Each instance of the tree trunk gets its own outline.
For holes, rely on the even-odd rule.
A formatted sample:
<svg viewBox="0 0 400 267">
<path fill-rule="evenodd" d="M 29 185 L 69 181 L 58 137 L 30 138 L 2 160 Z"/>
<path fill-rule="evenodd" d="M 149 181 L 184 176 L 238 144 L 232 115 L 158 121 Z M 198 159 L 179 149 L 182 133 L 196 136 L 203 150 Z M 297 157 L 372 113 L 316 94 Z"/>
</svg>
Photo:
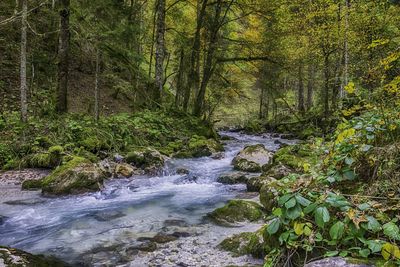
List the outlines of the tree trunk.
<svg viewBox="0 0 400 267">
<path fill-rule="evenodd" d="M 262 85 L 261 90 L 259 106 L 259 119 L 263 119 L 264 117 L 264 98 L 265 90 L 265 86 Z"/>
<path fill-rule="evenodd" d="M 27 108 L 27 0 L 22 0 L 22 14 L 21 37 L 21 52 L 20 65 L 21 63 L 20 70 L 20 87 L 21 107 L 21 121 L 26 123 L 28 119 Z"/>
<path fill-rule="evenodd" d="M 304 114 L 305 110 L 304 101 L 304 92 L 303 73 L 303 67 L 302 63 L 300 63 L 298 71 L 298 107 L 298 111 L 303 114 Z"/>
<path fill-rule="evenodd" d="M 95 115 L 95 120 L 98 121 L 99 119 L 99 83 L 100 59 L 100 52 L 98 48 L 97 47 L 96 54 L 96 62 L 95 81 L 95 109 L 94 107 Z"/>
<path fill-rule="evenodd" d="M 324 59 L 324 89 L 323 96 L 324 110 L 324 114 L 326 118 L 329 116 L 329 99 L 330 81 L 330 75 L 329 64 L 330 66 L 329 59 L 329 54 L 325 54 Z"/>
<path fill-rule="evenodd" d="M 165 49 L 165 0 L 158 0 L 157 13 L 157 24 L 156 29 L 157 27 L 156 36 L 156 49 L 155 78 L 155 100 L 158 105 L 162 104 L 164 77 L 164 71 Z"/>
<path fill-rule="evenodd" d="M 344 0 L 346 1 L 345 12 L 345 19 L 344 48 L 344 71 L 343 84 L 341 88 L 341 92 L 340 93 L 342 98 L 344 96 L 345 92 L 343 89 L 343 87 L 348 85 L 349 81 L 349 58 L 348 39 L 349 21 L 350 1 L 351 0 Z"/>
<path fill-rule="evenodd" d="M 214 56 L 217 46 L 218 34 L 220 26 L 220 21 L 222 10 L 222 0 L 218 0 L 216 4 L 215 11 L 215 16 L 212 25 L 210 34 L 208 47 L 207 51 L 206 58 L 203 70 L 203 76 L 198 94 L 195 102 L 194 113 L 195 116 L 201 116 L 204 110 L 204 103 L 207 86 L 213 72 L 213 62 Z"/>
<path fill-rule="evenodd" d="M 181 99 L 184 86 L 184 61 L 185 57 L 184 48 L 182 48 L 180 54 L 180 59 L 178 72 L 176 86 L 175 105 L 176 109 L 177 108 L 179 107 L 181 103 Z"/>
<path fill-rule="evenodd" d="M 309 110 L 312 108 L 313 104 L 313 97 L 315 78 L 315 66 L 311 63 L 308 67 L 308 73 L 307 92 L 307 110 Z"/>
<path fill-rule="evenodd" d="M 58 113 L 63 113 L 67 112 L 67 98 L 68 86 L 69 64 L 69 53 L 70 31 L 69 27 L 70 5 L 70 0 L 60 0 L 60 4 L 61 4 L 59 13 L 60 15 L 60 25 L 59 44 L 59 48 L 58 55 L 59 53 L 58 72 L 58 79 L 57 100 L 56 109 Z"/>
<path fill-rule="evenodd" d="M 206 14 L 206 9 L 208 0 L 202 0 L 201 8 L 199 8 L 201 0 L 198 0 L 197 5 L 198 3 L 197 22 L 196 31 L 194 39 L 191 57 L 190 65 L 189 78 L 188 80 L 189 84 L 185 91 L 183 110 L 187 111 L 190 100 L 190 96 L 193 89 L 194 92 L 196 96 L 199 88 L 200 80 L 200 58 L 201 36 L 201 29 L 203 28 L 204 18 Z"/>
</svg>

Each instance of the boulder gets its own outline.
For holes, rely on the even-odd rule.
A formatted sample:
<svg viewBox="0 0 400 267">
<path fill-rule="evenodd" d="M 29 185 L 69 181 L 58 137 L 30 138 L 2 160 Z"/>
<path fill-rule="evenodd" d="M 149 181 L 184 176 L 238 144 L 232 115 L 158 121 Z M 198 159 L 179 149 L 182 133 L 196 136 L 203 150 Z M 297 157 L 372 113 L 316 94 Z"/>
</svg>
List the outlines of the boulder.
<svg viewBox="0 0 400 267">
<path fill-rule="evenodd" d="M 181 167 L 182 168 L 178 168 L 176 171 L 176 174 L 181 175 L 185 175 L 189 174 L 190 171 L 188 169 Z"/>
<path fill-rule="evenodd" d="M 279 189 L 281 189 L 281 184 L 280 186 L 279 181 L 274 181 L 276 182 L 271 182 L 266 184 L 261 187 L 260 192 L 260 201 L 263 206 L 267 212 L 271 212 L 273 208 L 277 206 L 277 202 L 279 195 Z"/>
<path fill-rule="evenodd" d="M 279 180 L 287 176 L 291 173 L 293 173 L 293 169 L 290 168 L 285 165 L 278 163 L 278 164 L 271 166 L 270 166 L 267 168 L 263 168 L 264 174 L 263 172 L 263 176 L 267 176 L 272 177 Z"/>
<path fill-rule="evenodd" d="M 237 172 L 233 172 L 229 173 L 226 173 L 221 175 L 217 180 L 217 182 L 225 184 L 235 184 L 246 183 L 247 179 L 247 177 L 245 173 Z"/>
<path fill-rule="evenodd" d="M 271 163 L 273 154 L 266 149 L 264 145 L 258 144 L 258 145 L 247 146 L 243 150 L 239 152 L 232 162 L 236 170 L 244 171 L 249 172 L 262 172 L 262 166 L 266 165 Z"/>
<path fill-rule="evenodd" d="M 260 220 L 263 216 L 263 211 L 261 206 L 257 203 L 249 201 L 241 200 L 231 200 L 224 206 L 215 210 L 207 215 L 208 217 L 216 223 L 220 225 L 231 225 L 238 222 L 252 221 L 256 221 Z"/>
<path fill-rule="evenodd" d="M 264 176 L 260 176 L 258 177 L 253 177 L 247 180 L 246 184 L 248 193 L 249 192 L 259 192 L 262 187 L 262 186 L 267 185 L 272 182 L 276 181 L 276 179 L 272 177 Z"/>
<path fill-rule="evenodd" d="M 115 169 L 115 173 L 117 177 L 122 177 L 120 176 L 127 178 L 131 177 L 134 174 L 135 170 L 130 164 L 124 163 L 120 163 L 116 165 Z"/>
<path fill-rule="evenodd" d="M 339 257 L 329 257 L 331 258 L 327 258 L 320 260 L 314 261 L 305 265 L 305 267 L 371 267 L 376 266 L 373 264 L 369 264 L 368 262 L 364 263 L 359 261 L 355 259 L 350 259 Z"/>
<path fill-rule="evenodd" d="M 101 189 L 103 185 L 103 181 L 107 178 L 107 176 L 98 165 L 91 163 L 86 159 L 78 157 L 74 157 L 68 162 L 54 170 L 50 175 L 41 180 L 39 185 L 36 181 L 33 185 L 42 187 L 42 192 L 47 194 L 60 195 L 81 193 L 97 191 Z M 26 188 L 31 182 L 28 180 L 23 183 L 23 188 Z"/>
<path fill-rule="evenodd" d="M 160 172 L 164 166 L 165 162 L 165 160 L 161 153 L 156 150 L 149 148 L 146 149 L 142 151 L 133 151 L 127 154 L 126 158 L 126 162 L 138 168 L 142 169 L 144 173 L 149 174 L 156 174 Z"/>
<path fill-rule="evenodd" d="M 212 153 L 222 152 L 224 149 L 222 145 L 214 139 L 206 139 L 205 137 L 194 135 L 192 138 L 185 143 L 184 148 L 174 154 L 174 157 L 179 158 L 189 158 L 194 157 L 196 158 L 212 156 L 214 154 Z"/>
<path fill-rule="evenodd" d="M 49 266 L 54 267 L 65 267 L 69 265 L 57 259 L 51 257 L 47 257 L 40 255 L 34 255 L 18 249 L 5 247 L 0 247 L 0 266 L 10 266 L 15 267 L 19 266 L 23 267 L 34 266 L 41 267 L 41 266 L 45 267 Z"/>
</svg>

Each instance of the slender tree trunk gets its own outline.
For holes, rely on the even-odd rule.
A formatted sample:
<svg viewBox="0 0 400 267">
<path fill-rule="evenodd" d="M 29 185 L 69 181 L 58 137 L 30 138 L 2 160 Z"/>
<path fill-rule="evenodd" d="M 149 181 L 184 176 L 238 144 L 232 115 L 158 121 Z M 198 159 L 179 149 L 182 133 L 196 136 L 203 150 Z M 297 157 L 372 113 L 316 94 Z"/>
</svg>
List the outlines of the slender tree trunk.
<svg viewBox="0 0 400 267">
<path fill-rule="evenodd" d="M 157 12 L 157 8 L 159 4 L 158 0 L 155 1 L 155 6 L 153 16 L 153 21 L 152 36 L 151 40 L 152 42 L 150 52 L 149 69 L 148 75 L 148 79 L 150 82 L 152 72 L 153 58 L 155 37 L 156 33 L 156 28 Z"/>
<path fill-rule="evenodd" d="M 59 45 L 59 49 L 58 53 L 59 58 L 58 67 L 58 78 L 57 101 L 56 108 L 58 113 L 63 113 L 67 112 L 67 98 L 68 86 L 69 64 L 69 53 L 70 31 L 69 27 L 70 5 L 70 0 L 60 0 L 60 4 L 61 4 L 59 13 L 60 15 L 60 24 Z"/>
<path fill-rule="evenodd" d="M 312 62 L 308 67 L 308 73 L 307 92 L 307 110 L 309 110 L 312 108 L 313 104 L 313 97 L 315 78 L 315 66 L 312 65 Z"/>
<path fill-rule="evenodd" d="M 95 81 L 95 109 L 94 107 L 95 115 L 95 120 L 98 121 L 99 119 L 99 81 L 100 63 L 100 53 L 99 48 L 97 48 L 96 53 L 96 62 Z"/>
<path fill-rule="evenodd" d="M 329 116 L 329 100 L 330 82 L 330 77 L 329 64 L 330 66 L 329 59 L 329 54 L 325 54 L 324 59 L 324 89 L 323 96 L 324 110 L 324 114 L 326 118 Z"/>
<path fill-rule="evenodd" d="M 158 0 L 157 13 L 157 21 L 156 44 L 156 52 L 155 75 L 155 100 L 160 106 L 162 103 L 163 92 L 164 76 L 164 71 L 165 49 L 165 0 Z"/>
<path fill-rule="evenodd" d="M 345 10 L 345 19 L 344 48 L 344 75 L 343 84 L 341 88 L 341 97 L 343 97 L 345 93 L 344 89 L 343 91 L 343 86 L 347 86 L 349 82 L 349 54 L 348 41 L 349 21 L 350 1 L 351 0 L 344 0 L 346 1 Z"/>
<path fill-rule="evenodd" d="M 184 86 L 184 63 L 185 55 L 184 48 L 182 48 L 180 54 L 180 60 L 178 73 L 177 78 L 176 88 L 175 103 L 175 107 L 177 108 L 180 106 L 181 102 L 181 98 Z"/>
<path fill-rule="evenodd" d="M 213 62 L 214 56 L 217 46 L 218 36 L 220 25 L 220 21 L 222 10 L 222 0 L 218 0 L 216 4 L 215 11 L 215 15 L 213 23 L 210 29 L 210 34 L 208 48 L 204 66 L 203 71 L 203 76 L 198 94 L 195 102 L 194 113 L 195 116 L 201 116 L 204 110 L 204 104 L 206 91 L 208 83 L 212 75 L 213 71 Z"/>
<path fill-rule="evenodd" d="M 263 119 L 264 117 L 264 101 L 265 87 L 266 86 L 262 85 L 261 90 L 259 106 L 259 119 Z"/>
<path fill-rule="evenodd" d="M 21 63 L 20 70 L 20 87 L 21 107 L 21 121 L 26 123 L 28 119 L 27 108 L 27 53 L 27 0 L 22 0 L 22 14 L 21 37 L 21 52 L 20 65 Z"/>
<path fill-rule="evenodd" d="M 298 71 L 298 107 L 298 111 L 303 114 L 305 112 L 304 99 L 304 91 L 303 74 L 303 67 L 302 63 L 300 63 Z"/>
<path fill-rule="evenodd" d="M 186 112 L 190 101 L 190 97 L 192 89 L 196 96 L 199 88 L 200 80 L 200 59 L 201 37 L 201 29 L 203 28 L 204 18 L 206 14 L 206 9 L 208 1 L 209 0 L 198 0 L 197 3 L 198 7 L 197 18 L 197 22 L 195 35 L 193 45 L 190 63 L 189 79 L 188 80 L 189 84 L 187 89 L 185 90 L 184 103 L 183 107 Z M 200 4 L 202 1 L 201 8 L 199 8 Z"/>
</svg>

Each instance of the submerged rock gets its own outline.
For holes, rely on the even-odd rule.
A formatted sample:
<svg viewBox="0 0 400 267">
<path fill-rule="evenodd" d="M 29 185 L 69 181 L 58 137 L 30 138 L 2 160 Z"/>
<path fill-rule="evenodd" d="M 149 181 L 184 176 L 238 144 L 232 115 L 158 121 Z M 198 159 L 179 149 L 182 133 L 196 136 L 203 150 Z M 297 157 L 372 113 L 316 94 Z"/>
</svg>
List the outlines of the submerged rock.
<svg viewBox="0 0 400 267">
<path fill-rule="evenodd" d="M 216 223 L 220 225 L 230 225 L 239 222 L 252 221 L 256 221 L 260 220 L 263 216 L 263 211 L 261 206 L 257 203 L 249 201 L 241 200 L 231 200 L 224 206 L 215 210 L 207 215 Z"/>
<path fill-rule="evenodd" d="M 236 170 L 244 171 L 249 172 L 262 172 L 262 166 L 267 165 L 271 163 L 273 154 L 265 148 L 265 146 L 261 144 L 256 145 L 248 146 L 243 149 L 243 150 L 239 152 L 232 162 Z"/>
<path fill-rule="evenodd" d="M 134 151 L 127 154 L 126 159 L 127 163 L 129 163 L 133 165 L 138 168 L 142 169 L 146 174 L 156 174 L 161 171 L 161 170 L 164 166 L 165 162 L 165 160 L 161 153 L 156 150 L 149 148 L 146 149 L 142 151 Z"/>
<path fill-rule="evenodd" d="M 185 168 L 181 168 L 183 167 L 179 168 L 176 170 L 176 174 L 181 175 L 185 175 L 189 174 L 189 170 Z"/>
<path fill-rule="evenodd" d="M 217 180 L 217 182 L 225 184 L 233 184 L 246 183 L 246 182 L 248 179 L 245 173 L 237 172 L 233 172 L 229 173 L 226 173 L 221 175 Z"/>
<path fill-rule="evenodd" d="M 278 181 L 274 181 L 276 182 L 271 181 L 270 183 L 263 185 L 261 189 L 260 190 L 260 201 L 263 206 L 267 212 L 271 212 L 273 208 L 277 206 L 277 200 L 279 196 L 279 190 L 281 186 Z"/>
<path fill-rule="evenodd" d="M 265 252 L 264 245 L 265 243 L 262 232 L 261 230 L 254 233 L 248 232 L 238 234 L 230 237 L 222 241 L 218 246 L 220 248 L 227 251 L 231 252 L 234 256 L 251 255 L 257 258 L 262 258 L 265 256 Z"/>
<path fill-rule="evenodd" d="M 0 247 L 0 266 L 21 267 L 67 267 L 67 264 L 57 259 L 43 256 L 41 255 L 34 255 L 18 249 L 5 247 Z"/>
<path fill-rule="evenodd" d="M 95 214 L 93 216 L 96 220 L 101 222 L 105 222 L 120 218 L 125 216 L 127 215 L 122 212 L 118 211 L 114 211 L 110 210 L 112 211 L 102 211 Z"/>
</svg>

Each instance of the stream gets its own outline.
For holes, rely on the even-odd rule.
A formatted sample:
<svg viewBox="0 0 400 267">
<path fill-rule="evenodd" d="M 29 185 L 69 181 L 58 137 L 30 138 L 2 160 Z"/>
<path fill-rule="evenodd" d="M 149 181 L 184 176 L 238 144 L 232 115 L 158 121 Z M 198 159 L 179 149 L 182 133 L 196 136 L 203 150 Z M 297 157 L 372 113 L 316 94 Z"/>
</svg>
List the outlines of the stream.
<svg viewBox="0 0 400 267">
<path fill-rule="evenodd" d="M 193 159 L 170 159 L 161 177 L 136 177 L 129 179 L 116 179 L 108 181 L 101 192 L 83 195 L 57 198 L 46 198 L 41 196 L 39 192 L 31 192 L 11 201 L 6 199 L 0 199 L 0 244 L 21 249 L 36 254 L 53 255 L 76 266 L 244 266 L 263 264 L 262 262 L 249 256 L 233 257 L 228 253 L 215 248 L 222 240 L 231 235 L 242 232 L 254 231 L 260 228 L 261 224 L 249 223 L 235 227 L 222 227 L 214 225 L 205 218 L 206 214 L 223 205 L 230 199 L 239 198 L 253 198 L 258 201 L 257 195 L 246 194 L 246 185 L 225 185 L 215 182 L 220 174 L 232 171 L 231 160 L 245 145 L 262 143 L 271 151 L 279 148 L 278 140 L 289 144 L 291 141 L 273 138 L 269 135 L 255 136 L 229 132 L 222 132 L 219 134 L 229 136 L 233 139 L 225 142 L 225 153 L 223 158 L 215 159 L 208 157 Z M 149 243 L 143 241 L 158 234 L 173 234 L 179 238 L 171 242 L 159 244 L 156 250 L 144 247 Z M 176 175 L 177 168 L 189 169 L 189 175 Z"/>
</svg>

